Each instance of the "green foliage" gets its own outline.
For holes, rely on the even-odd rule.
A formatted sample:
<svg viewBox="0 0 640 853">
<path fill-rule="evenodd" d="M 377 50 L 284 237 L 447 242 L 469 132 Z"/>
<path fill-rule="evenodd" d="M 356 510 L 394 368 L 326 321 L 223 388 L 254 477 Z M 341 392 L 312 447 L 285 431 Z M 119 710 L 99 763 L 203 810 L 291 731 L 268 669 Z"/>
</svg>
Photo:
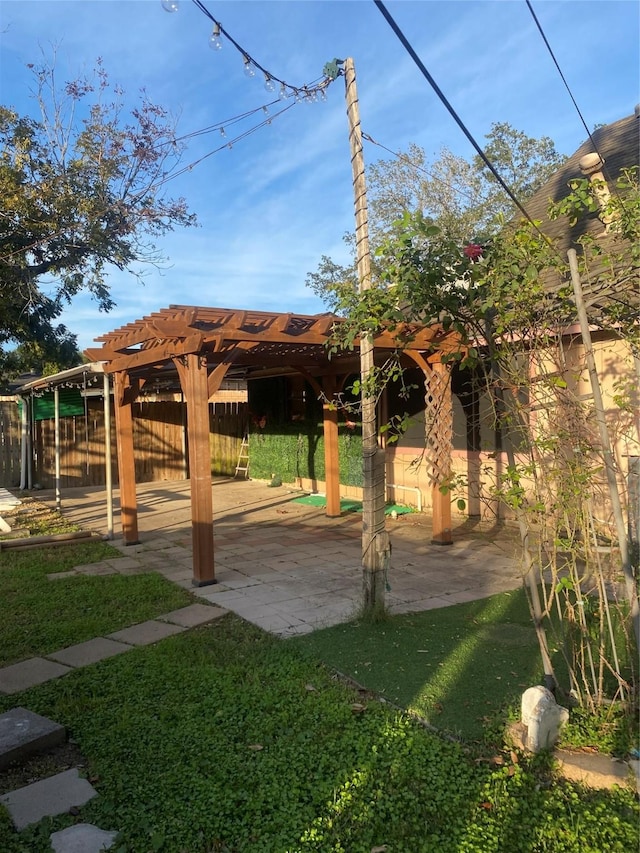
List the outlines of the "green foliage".
<svg viewBox="0 0 640 853">
<path fill-rule="evenodd" d="M 7 342 L 36 342 L 46 349 L 75 345 L 75 339 L 63 326 L 54 324 L 65 303 L 82 290 L 91 294 L 102 311 L 113 307 L 105 272 L 110 264 L 127 271 L 139 263 L 156 263 L 161 259 L 149 241 L 178 225 L 194 224 L 183 199 L 173 200 L 163 195 L 163 182 L 177 163 L 180 152 L 175 143 L 174 125 L 163 109 L 143 97 L 130 116 L 123 116 L 122 91 L 111 83 L 99 60 L 93 75 L 57 86 L 53 65 L 31 66 L 41 119 L 20 116 L 9 106 L 0 106 L 0 196 L 4 205 L 0 224 L 0 347 Z M 45 293 L 38 284 L 44 275 L 54 280 L 53 293 Z"/>
<path fill-rule="evenodd" d="M 252 478 L 270 480 L 276 474 L 284 483 L 293 483 L 299 478 L 325 480 L 324 445 L 322 426 L 313 420 L 277 425 L 266 424 L 265 428 L 252 432 L 250 436 L 250 470 Z M 362 442 L 360 430 L 340 424 L 338 436 L 340 467 L 340 481 L 343 485 L 362 486 Z"/>
<path fill-rule="evenodd" d="M 421 212 L 405 212 L 388 230 L 376 252 L 379 285 L 361 295 L 342 291 L 346 321 L 335 331 L 335 349 L 351 349 L 360 331 L 401 330 L 413 322 L 457 332 L 459 348 L 442 359 L 475 370 L 481 381 L 478 390 L 490 391 L 495 427 L 499 432 L 507 458 L 492 494 L 519 519 L 524 565 L 538 567 L 544 591 L 541 617 L 569 665 L 571 690 L 593 710 L 607 695 L 634 698 L 637 692 L 635 667 L 620 663 L 634 660 L 628 610 L 609 602 L 604 590 L 611 578 L 597 548 L 599 534 L 614 542 L 617 534 L 610 523 L 598 521 L 594 507 L 602 481 L 602 449 L 594 434 L 593 413 L 580 396 L 579 381 L 584 369 L 566 349 L 564 332 L 575 320 L 575 307 L 567 261 L 533 223 L 525 221 L 506 224 L 486 244 L 466 247 Z M 623 174 L 602 218 L 610 223 L 606 239 L 588 233 L 580 239 L 579 273 L 591 290 L 606 296 L 589 302 L 589 321 L 610 334 L 623 338 L 634 354 L 640 354 L 640 328 L 637 321 L 637 276 L 640 269 L 640 197 L 636 169 Z M 637 429 L 629 415 L 635 403 L 633 375 L 616 383 L 615 404 L 620 410 L 618 439 L 637 441 Z M 578 181 L 566 199 L 552 209 L 552 216 L 565 215 L 572 221 L 591 212 L 594 204 L 591 185 Z M 373 393 L 379 394 L 387 377 L 376 372 Z M 554 624 L 554 613 L 562 613 L 562 626 Z M 566 540 L 570 543 L 562 554 L 557 543 Z"/>
<path fill-rule="evenodd" d="M 10 550 L 0 553 L 0 623 L 2 627 L 2 642 L 0 648 L 0 666 L 34 656 L 46 654 L 67 646 L 109 633 L 188 604 L 192 599 L 187 593 L 155 573 L 136 575 L 78 576 L 48 581 L 47 574 L 68 571 L 77 566 L 121 557 L 120 552 L 103 542 L 24 551 Z"/>
<path fill-rule="evenodd" d="M 434 162 L 428 163 L 425 150 L 413 144 L 395 160 L 381 160 L 372 164 L 367 171 L 369 226 L 371 244 L 376 251 L 396 232 L 394 223 L 406 216 L 421 218 L 438 229 L 451 244 L 460 247 L 472 241 L 486 245 L 515 212 L 513 204 L 477 156 L 469 161 L 443 148 Z M 486 138 L 486 152 L 519 199 L 525 202 L 564 161 L 549 138 L 533 139 L 505 123 L 494 123 Z M 307 285 L 334 311 L 347 314 L 357 292 L 356 264 L 343 267 L 324 255 L 316 271 L 307 275 Z M 383 280 L 387 270 L 383 259 L 373 252 L 372 273 L 375 284 Z M 353 235 L 347 235 L 344 239 L 353 250 Z"/>
<path fill-rule="evenodd" d="M 78 817 L 63 815 L 16 835 L 0 817 L 0 848 L 43 853 L 48 849 L 48 832 L 81 820 L 121 830 L 114 849 L 120 853 L 156 850 L 166 853 L 286 853 L 368 853 L 384 846 L 399 853 L 476 853 L 499 852 L 631 850 L 637 842 L 638 809 L 631 791 L 586 794 L 573 785 L 553 785 L 535 763 L 497 766 L 473 760 L 462 747 L 429 733 L 403 713 L 346 687 L 323 667 L 300 656 L 293 647 L 230 615 L 209 625 L 83 669 L 20 695 L 19 702 L 66 725 L 87 759 L 99 796 L 80 809 Z M 0 709 L 15 704 L 15 698 L 0 697 Z"/>
</svg>

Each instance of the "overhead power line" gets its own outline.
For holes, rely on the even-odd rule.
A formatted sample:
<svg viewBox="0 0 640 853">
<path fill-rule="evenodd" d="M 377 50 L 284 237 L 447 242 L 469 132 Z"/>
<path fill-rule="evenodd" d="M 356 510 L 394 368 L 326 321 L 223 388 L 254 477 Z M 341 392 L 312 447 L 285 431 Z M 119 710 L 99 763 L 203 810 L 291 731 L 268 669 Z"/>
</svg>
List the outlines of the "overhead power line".
<svg viewBox="0 0 640 853">
<path fill-rule="evenodd" d="M 491 172 L 505 192 L 527 220 L 534 224 L 526 210 L 491 162 L 455 110 L 423 63 L 402 31 L 381 0 L 374 0 L 374 2 L 423 75 L 427 80 L 475 150 L 485 165 Z"/>
<path fill-rule="evenodd" d="M 563 72 L 532 6 L 530 0 L 526 0 L 526 4 L 559 74 L 569 95 L 584 128 L 593 147 L 594 153 L 598 154 L 603 164 L 605 164 L 605 160 L 600 153 L 594 138 L 586 122 Z M 622 203 L 622 200 L 615 185 L 611 180 L 611 176 L 608 172 L 605 165 L 603 165 L 603 172 L 609 182 L 611 182 L 614 190 Z"/>
<path fill-rule="evenodd" d="M 585 130 L 594 148 L 595 153 L 599 153 L 596 144 L 576 101 L 563 72 L 554 53 L 532 6 L 530 0 L 526 0 L 526 4 L 552 59 L 570 97 Z"/>
<path fill-rule="evenodd" d="M 548 245 L 553 246 L 547 235 L 543 232 L 531 217 L 525 208 L 505 181 L 466 126 L 440 88 L 398 25 L 381 0 L 373 1 L 419 69 L 475 150 L 482 161 L 517 208 L 527 220 L 543 238 Z"/>
</svg>

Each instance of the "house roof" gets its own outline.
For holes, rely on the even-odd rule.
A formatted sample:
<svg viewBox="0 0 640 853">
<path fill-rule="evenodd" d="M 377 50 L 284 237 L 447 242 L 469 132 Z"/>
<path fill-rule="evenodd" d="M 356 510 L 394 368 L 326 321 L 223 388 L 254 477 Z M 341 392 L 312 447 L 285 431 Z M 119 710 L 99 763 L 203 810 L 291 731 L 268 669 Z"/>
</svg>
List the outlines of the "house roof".
<svg viewBox="0 0 640 853">
<path fill-rule="evenodd" d="M 583 293 L 590 320 L 599 323 L 604 312 L 614 304 L 626 304 L 640 310 L 640 289 L 638 285 L 639 268 L 631 253 L 629 244 L 618 235 L 613 228 L 608 233 L 596 212 L 582 215 L 573 226 L 566 215 L 550 221 L 547 213 L 550 203 L 560 201 L 571 193 L 570 181 L 585 178 L 580 168 L 580 159 L 588 154 L 597 153 L 604 161 L 602 172 L 612 194 L 617 192 L 615 184 L 624 170 L 640 164 L 639 147 L 640 111 L 595 130 L 592 135 L 534 195 L 526 204 L 529 217 L 540 222 L 540 229 L 554 241 L 562 257 L 566 259 L 567 249 L 574 248 L 581 253 L 580 238 L 586 235 L 597 238 L 597 244 L 602 253 L 602 261 L 596 255 L 590 258 L 589 271 L 582 276 Z M 549 271 L 544 277 L 545 288 L 551 293 L 561 290 L 567 283 L 554 271 Z M 612 265 L 606 264 L 607 255 L 612 261 Z"/>
<path fill-rule="evenodd" d="M 590 138 L 580 146 L 574 154 L 567 159 L 563 165 L 525 204 L 531 218 L 542 221 L 542 229 L 548 236 L 557 240 L 559 249 L 564 252 L 575 245 L 580 236 L 586 233 L 595 235 L 603 233 L 604 227 L 595 213 L 583 217 L 572 227 L 567 217 L 550 220 L 547 214 L 550 201 L 558 202 L 568 195 L 570 191 L 569 181 L 584 177 L 579 165 L 581 158 L 587 154 L 594 153 L 594 146 L 605 162 L 603 173 L 612 191 L 616 181 L 624 169 L 639 165 L 640 159 L 639 153 L 640 145 L 640 118 L 634 114 L 608 125 L 597 128 L 592 134 L 593 143 Z"/>
</svg>

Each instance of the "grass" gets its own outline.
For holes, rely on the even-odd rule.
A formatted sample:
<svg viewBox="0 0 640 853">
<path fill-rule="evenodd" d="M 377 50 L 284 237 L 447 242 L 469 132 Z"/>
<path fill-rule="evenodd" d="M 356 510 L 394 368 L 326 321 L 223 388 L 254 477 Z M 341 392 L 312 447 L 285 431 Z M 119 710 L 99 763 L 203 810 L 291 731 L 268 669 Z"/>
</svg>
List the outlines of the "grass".
<svg viewBox="0 0 640 853">
<path fill-rule="evenodd" d="M 376 625 L 359 622 L 293 640 L 280 640 L 231 615 L 199 628 L 81 669 L 15 696 L 0 696 L 0 712 L 20 705 L 64 723 L 99 796 L 72 815 L 62 815 L 16 833 L 5 811 L 0 807 L 0 849 L 5 853 L 50 853 L 49 833 L 79 821 L 120 831 L 113 853 L 305 853 L 383 853 L 598 853 L 605 849 L 620 853 L 638 847 L 638 803 L 631 791 L 593 792 L 555 778 L 549 758 L 519 755 L 507 748 L 490 753 L 434 735 L 405 713 L 336 677 L 333 665 L 427 717 L 470 736 L 482 730 L 484 716 L 509 703 L 537 674 L 537 657 L 524 600 L 518 592 L 418 616 L 398 617 Z M 0 616 L 3 663 L 39 654 L 104 633 L 188 603 L 191 597 L 157 575 L 76 577 L 48 582 L 46 574 L 120 554 L 103 542 L 0 555 Z M 74 755 L 35 762 L 37 775 L 57 772 L 56 761 L 75 761 Z M 8 774 L 3 774 L 0 790 L 12 787 Z"/>
<path fill-rule="evenodd" d="M 82 544 L 21 552 L 17 550 L 0 552 L 0 666 L 43 654 L 108 633 L 191 603 L 189 594 L 157 574 L 90 576 L 81 575 L 50 581 L 46 574 L 67 571 L 75 566 L 121 556 L 120 552 L 104 542 Z"/>
<path fill-rule="evenodd" d="M 290 641 L 305 651 L 380 694 L 395 704 L 410 709 L 437 727 L 469 739 L 477 739 L 485 736 L 488 720 L 518 702 L 524 689 L 540 682 L 541 674 L 536 640 L 524 592 L 519 590 L 480 600 L 430 611 L 394 617 L 378 622 L 359 620 L 320 631 Z"/>
<path fill-rule="evenodd" d="M 115 853 L 214 853 L 292 853 L 297 850 L 324 853 L 368 853 L 376 847 L 394 853 L 503 853 L 626 851 L 637 848 L 638 807 L 631 791 L 587 792 L 570 783 L 553 783 L 545 762 L 505 754 L 502 766 L 475 761 L 462 745 L 444 740 L 425 730 L 405 714 L 349 688 L 322 666 L 300 654 L 293 644 L 275 638 L 231 615 L 208 625 L 81 670 L 18 696 L 0 698 L 0 710 L 19 703 L 64 723 L 89 763 L 89 774 L 100 795 L 73 817 L 64 815 L 18 834 L 0 820 L 0 849 L 7 853 L 48 851 L 48 834 L 76 820 L 120 831 Z"/>
</svg>

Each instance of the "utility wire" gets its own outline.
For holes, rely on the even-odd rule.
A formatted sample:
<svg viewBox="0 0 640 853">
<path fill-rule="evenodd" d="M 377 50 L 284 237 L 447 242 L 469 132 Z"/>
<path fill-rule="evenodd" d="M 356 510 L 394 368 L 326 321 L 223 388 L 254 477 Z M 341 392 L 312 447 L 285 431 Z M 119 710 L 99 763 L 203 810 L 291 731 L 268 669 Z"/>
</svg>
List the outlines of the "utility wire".
<svg viewBox="0 0 640 853">
<path fill-rule="evenodd" d="M 600 153 L 594 138 L 586 123 L 586 122 L 562 70 L 531 4 L 530 0 L 526 0 L 526 4 L 551 57 L 581 121 L 595 152 L 600 158 L 604 165 L 605 161 Z M 611 176 L 603 164 L 603 172 L 608 180 L 613 186 L 616 193 L 622 202 L 617 189 L 612 181 Z"/>
<path fill-rule="evenodd" d="M 405 162 L 416 171 L 425 174 L 428 178 L 459 195 L 465 197 L 476 204 L 477 197 L 461 188 L 455 186 L 440 178 L 425 168 L 415 163 L 410 159 L 409 155 L 401 152 L 397 152 L 374 139 L 368 134 L 363 131 L 362 138 L 368 142 L 379 147 L 393 156 L 397 159 Z"/>
<path fill-rule="evenodd" d="M 595 153 L 599 153 L 594 139 L 580 110 L 563 72 L 556 58 L 547 38 L 531 4 L 530 0 L 525 0 L 527 6 L 545 44 L 575 108 L 579 116 L 583 126 L 593 146 Z"/>
<path fill-rule="evenodd" d="M 375 4 L 392 29 L 423 75 L 427 80 L 475 150 L 482 161 L 514 204 L 527 220 L 542 237 L 549 246 L 555 249 L 551 240 L 539 227 L 531 217 L 525 208 L 491 162 L 455 110 L 423 63 L 402 31 L 381 0 L 374 0 Z"/>
</svg>

